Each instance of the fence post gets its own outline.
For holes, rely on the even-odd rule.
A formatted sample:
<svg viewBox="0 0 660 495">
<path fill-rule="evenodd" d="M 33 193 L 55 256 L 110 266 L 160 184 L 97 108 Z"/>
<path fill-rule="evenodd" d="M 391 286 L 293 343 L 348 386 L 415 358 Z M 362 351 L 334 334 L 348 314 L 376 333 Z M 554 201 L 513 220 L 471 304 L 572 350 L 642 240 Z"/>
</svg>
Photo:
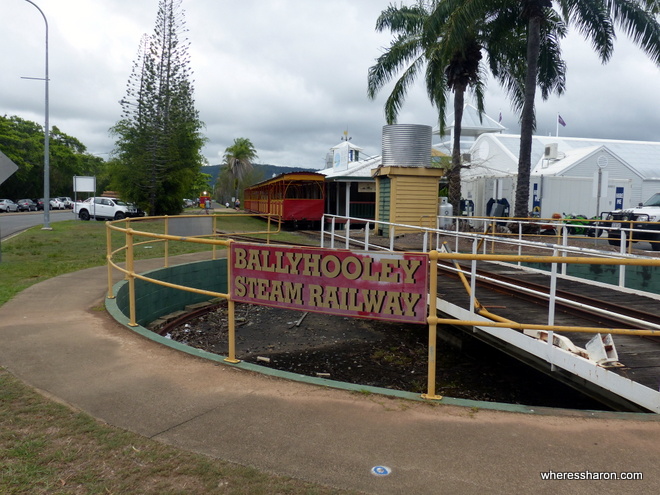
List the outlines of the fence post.
<svg viewBox="0 0 660 495">
<path fill-rule="evenodd" d="M 619 287 L 625 287 L 625 272 L 626 270 L 625 265 L 619 265 Z M 626 253 L 626 236 L 625 231 L 622 230 L 620 240 L 620 253 L 623 257 Z"/>
<path fill-rule="evenodd" d="M 136 308 L 135 285 L 134 262 L 133 230 L 130 228 L 126 230 L 127 251 L 126 256 L 126 265 L 129 288 L 129 326 L 135 327 L 138 326 L 136 319 Z"/>
<path fill-rule="evenodd" d="M 211 235 L 211 239 L 215 240 L 217 229 L 217 217 L 214 213 L 212 216 L 212 225 L 211 229 L 212 229 Z M 217 259 L 216 248 L 216 244 L 212 244 L 212 260 L 216 260 Z"/>
<path fill-rule="evenodd" d="M 568 245 L 568 227 L 566 226 L 565 225 L 562 234 L 562 245 L 564 249 L 562 249 L 562 257 L 566 257 L 566 249 L 565 249 Z M 562 263 L 561 271 L 563 276 L 566 276 L 567 272 L 567 265 L 566 263 Z"/>
<path fill-rule="evenodd" d="M 436 256 L 437 252 L 431 252 L 429 258 L 430 264 L 428 269 L 429 271 L 429 295 L 428 320 L 429 330 L 428 361 L 427 394 L 422 395 L 422 398 L 436 400 L 442 399 L 442 396 L 436 395 L 436 358 L 437 353 L 436 349 L 437 341 L 437 321 L 436 323 L 437 310 L 436 306 L 437 302 L 437 261 Z"/>
<path fill-rule="evenodd" d="M 523 226 L 523 222 L 517 220 L 515 221 L 518 225 L 518 240 L 519 244 L 518 245 L 518 256 L 522 256 L 522 244 Z M 522 267 L 522 262 L 518 261 L 517 265 Z"/>
<path fill-rule="evenodd" d="M 113 286 L 113 275 L 111 262 L 112 250 L 112 231 L 107 222 L 106 225 L 106 258 L 108 281 L 108 286 L 107 299 L 114 299 Z"/>
<path fill-rule="evenodd" d="M 557 263 L 553 262 L 551 265 L 551 275 L 549 295 L 548 322 L 548 326 L 554 326 L 555 322 L 555 309 L 556 297 L 557 275 Z M 551 371 L 555 371 L 554 358 L 554 330 L 549 330 L 547 334 L 548 354 L 548 361 L 551 366 Z M 553 251 L 553 257 L 558 257 L 558 252 L 556 247 Z"/>
<path fill-rule="evenodd" d="M 164 267 L 167 268 L 169 267 L 169 240 L 165 238 L 164 253 Z M 169 235 L 169 216 L 165 216 L 164 221 L 164 233 L 165 235 Z"/>
<path fill-rule="evenodd" d="M 497 225 L 496 221 L 493 219 L 491 225 L 491 234 L 493 238 L 491 242 L 491 254 L 494 254 L 495 250 L 496 229 L 496 225 Z"/>
<path fill-rule="evenodd" d="M 471 261 L 471 265 L 470 296 L 470 313 L 475 313 L 476 287 L 476 278 L 477 262 L 476 258 Z M 476 238 L 473 241 L 472 253 L 476 256 L 478 247 L 478 242 Z"/>
<path fill-rule="evenodd" d="M 335 223 L 336 218 L 337 217 L 333 216 L 331 222 L 331 233 L 330 248 L 334 250 L 335 238 L 335 232 L 336 234 Z"/>
<path fill-rule="evenodd" d="M 320 241 L 320 247 L 323 248 L 324 248 L 325 231 L 325 217 L 326 219 L 325 213 L 322 217 L 320 229 L 321 236 Z"/>
<path fill-rule="evenodd" d="M 227 249 L 227 281 L 228 321 L 228 357 L 224 359 L 225 362 L 234 363 L 234 364 L 240 362 L 240 360 L 236 359 L 235 348 L 235 304 L 232 298 L 232 293 L 231 288 L 233 260 L 231 245 L 233 241 L 230 240 Z"/>
<path fill-rule="evenodd" d="M 629 232 L 627 236 L 628 237 L 627 244 L 627 250 L 628 254 L 632 254 L 633 239 L 634 235 L 634 231 L 633 230 L 634 226 L 631 222 Z"/>
<path fill-rule="evenodd" d="M 553 262 L 551 265 L 551 272 L 550 287 L 549 298 L 548 321 L 548 325 L 554 325 L 555 315 L 555 301 L 557 282 L 557 263 Z M 558 257 L 558 251 L 556 247 L 553 251 L 553 257 Z"/>
</svg>

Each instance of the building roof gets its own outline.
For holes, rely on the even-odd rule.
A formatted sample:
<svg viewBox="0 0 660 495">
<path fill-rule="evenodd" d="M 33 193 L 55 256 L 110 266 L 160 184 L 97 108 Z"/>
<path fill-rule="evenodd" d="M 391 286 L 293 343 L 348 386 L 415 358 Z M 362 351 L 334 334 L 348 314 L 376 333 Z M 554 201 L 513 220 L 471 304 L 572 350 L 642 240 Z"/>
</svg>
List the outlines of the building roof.
<svg viewBox="0 0 660 495">
<path fill-rule="evenodd" d="M 567 151 L 563 153 L 561 153 L 559 159 L 553 160 L 540 160 L 532 170 L 532 175 L 557 175 L 565 171 L 581 161 L 588 156 L 595 152 L 604 148 L 603 146 L 591 146 Z"/>
<path fill-rule="evenodd" d="M 357 146 L 353 144 L 348 141 L 342 141 L 342 142 L 331 148 L 329 149 L 334 150 L 336 150 L 346 148 L 355 150 L 359 151 L 363 151 L 363 148 Z"/>
<path fill-rule="evenodd" d="M 326 176 L 326 180 L 332 180 L 336 181 L 347 180 L 368 180 L 372 180 L 371 170 L 381 165 L 382 161 L 381 154 L 368 159 L 355 162 L 350 162 L 347 168 L 336 170 L 332 168 L 322 170 L 319 172 Z"/>
<path fill-rule="evenodd" d="M 550 168 L 555 175 L 574 165 L 577 161 L 582 159 L 600 148 L 605 148 L 629 166 L 636 173 L 645 180 L 660 179 L 660 142 L 654 142 L 584 138 L 577 138 L 550 136 L 534 136 L 532 143 L 532 153 L 531 160 L 533 173 L 549 173 Z M 517 163 L 520 144 L 520 136 L 509 134 L 490 134 L 476 141 L 472 152 L 478 162 L 487 161 L 488 156 L 482 156 L 480 150 L 483 139 L 495 140 Z M 547 145 L 557 144 L 557 159 L 548 161 L 544 159 L 545 150 Z"/>
</svg>

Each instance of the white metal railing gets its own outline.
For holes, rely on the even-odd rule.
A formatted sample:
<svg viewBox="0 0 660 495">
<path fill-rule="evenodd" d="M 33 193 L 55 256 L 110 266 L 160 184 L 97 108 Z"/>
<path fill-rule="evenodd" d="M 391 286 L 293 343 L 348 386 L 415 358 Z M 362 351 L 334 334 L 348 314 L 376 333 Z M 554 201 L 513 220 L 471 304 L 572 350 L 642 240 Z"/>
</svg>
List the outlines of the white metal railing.
<svg viewBox="0 0 660 495">
<path fill-rule="evenodd" d="M 462 268 L 458 263 L 443 265 L 443 269 L 459 274 L 468 291 L 469 303 L 466 315 L 479 315 L 494 321 L 486 325 L 531 329 L 543 326 L 546 336 L 547 352 L 542 351 L 543 358 L 555 369 L 556 361 L 563 359 L 555 349 L 555 333 L 565 331 L 611 334 L 626 333 L 648 334 L 660 331 L 660 325 L 628 317 L 626 321 L 633 325 L 633 329 L 594 328 L 555 326 L 555 304 L 572 304 L 593 313 L 612 315 L 608 310 L 567 300 L 557 295 L 557 281 L 566 276 L 564 268 L 567 264 L 587 264 L 618 265 L 623 276 L 625 265 L 636 265 L 660 267 L 660 259 L 570 245 L 569 236 L 562 232 L 559 243 L 547 243 L 524 239 L 519 235 L 508 237 L 472 232 L 464 232 L 454 228 L 433 228 L 330 215 L 325 215 L 322 229 L 321 244 L 323 248 L 328 238 L 331 249 L 340 242 L 346 247 L 360 245 L 366 250 L 394 250 L 395 231 L 403 231 L 423 234 L 423 250 L 434 254 L 433 259 L 449 261 L 470 261 L 469 267 Z M 546 323 L 511 322 L 492 313 L 477 301 L 477 280 L 487 280 L 508 288 L 512 285 L 494 277 L 477 273 L 477 261 L 521 264 L 521 257 L 524 262 L 535 261 L 552 265 L 549 274 L 549 292 L 541 292 L 516 286 L 520 290 L 545 298 L 548 303 Z M 516 247 L 519 254 L 478 253 L 480 244 L 502 243 Z M 463 252 L 448 252 L 446 237 L 455 237 L 463 242 Z M 373 230 L 389 230 L 389 239 L 381 237 L 377 244 Z M 522 249 L 534 248 L 534 253 L 545 252 L 549 254 L 522 255 Z M 461 324 L 479 326 L 465 315 Z M 350 226 L 359 222 L 362 228 L 351 231 Z M 437 248 L 434 252 L 430 243 L 434 240 Z M 649 297 L 660 299 L 658 295 L 648 293 Z M 450 217 L 461 220 L 466 217 Z M 336 228 L 341 223 L 343 230 Z M 625 282 L 620 276 L 620 283 Z M 564 336 L 558 335 L 560 341 Z M 451 224 L 455 228 L 456 221 Z"/>
<path fill-rule="evenodd" d="M 648 230 L 628 228 L 615 228 L 605 225 L 579 225 L 566 223 L 569 219 L 542 219 L 518 220 L 506 218 L 450 216 L 426 217 L 420 218 L 420 224 L 433 223 L 436 227 L 402 224 L 336 215 L 325 214 L 321 226 L 321 247 L 325 247 L 326 237 L 329 236 L 329 248 L 335 248 L 338 242 L 343 242 L 345 249 L 352 244 L 362 245 L 364 250 L 393 250 L 398 231 L 413 232 L 422 234 L 422 251 L 426 252 L 433 249 L 433 243 L 438 251 L 444 238 L 453 238 L 455 242 L 454 252 L 459 252 L 459 241 L 472 241 L 475 255 L 478 241 L 482 246 L 482 253 L 486 254 L 489 246 L 494 247 L 494 244 L 515 246 L 520 257 L 525 248 L 546 251 L 563 257 L 580 255 L 619 259 L 630 259 L 649 258 L 629 253 L 629 240 L 631 230 L 637 233 L 658 232 Z M 571 236 L 568 231 L 572 227 L 589 228 L 604 232 L 612 230 L 621 232 L 620 244 L 618 252 L 614 252 L 574 245 L 569 242 L 575 239 L 589 239 L 583 236 Z M 556 229 L 557 234 L 549 236 L 558 242 L 540 242 L 536 240 L 525 239 L 522 227 L 531 221 Z M 469 221 L 473 229 L 480 226 L 484 232 L 490 227 L 503 222 L 516 226 L 517 235 L 499 233 L 483 233 L 461 230 L 461 225 Z M 388 231 L 389 243 L 388 247 L 372 242 L 373 232 L 380 228 Z M 625 287 L 626 279 L 626 264 L 618 264 L 618 287 Z M 567 263 L 561 263 L 561 276 L 567 276 Z M 355 229 L 352 236 L 351 226 L 355 224 L 363 225 L 362 229 Z M 595 247 L 599 241 L 607 241 L 606 238 L 594 237 Z M 538 239 L 539 233 L 532 236 Z M 518 260 L 518 266 L 523 264 Z"/>
</svg>

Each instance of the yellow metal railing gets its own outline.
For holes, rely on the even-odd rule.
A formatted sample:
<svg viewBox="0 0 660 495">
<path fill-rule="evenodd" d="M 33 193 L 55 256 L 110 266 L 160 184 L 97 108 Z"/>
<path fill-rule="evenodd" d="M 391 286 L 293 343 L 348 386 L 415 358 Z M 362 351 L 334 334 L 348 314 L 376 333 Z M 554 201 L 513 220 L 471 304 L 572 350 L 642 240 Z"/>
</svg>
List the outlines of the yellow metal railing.
<svg viewBox="0 0 660 495">
<path fill-rule="evenodd" d="M 436 307 L 437 295 L 438 261 L 442 260 L 455 262 L 459 260 L 480 261 L 493 261 L 513 263 L 579 264 L 635 266 L 660 266 L 660 259 L 652 258 L 615 257 L 554 255 L 549 256 L 461 253 L 442 252 L 432 249 L 429 254 L 429 298 L 427 323 L 429 328 L 428 369 L 427 393 L 422 396 L 428 399 L 442 399 L 436 393 L 436 364 L 437 326 L 442 325 L 507 328 L 517 330 L 543 330 L 554 332 L 603 333 L 645 336 L 659 336 L 660 331 L 640 328 L 608 328 L 522 323 L 509 320 L 489 312 L 477 302 L 473 311 L 488 320 L 461 320 L 438 317 Z M 217 218 L 213 218 L 213 228 L 210 234 L 190 236 L 177 236 L 168 234 L 170 217 L 148 217 L 149 221 L 159 220 L 163 222 L 162 232 L 150 232 L 133 228 L 141 219 L 127 219 L 107 223 L 108 298 L 113 298 L 113 269 L 123 273 L 128 283 L 129 291 L 129 326 L 137 326 L 136 313 L 135 280 L 139 279 L 151 283 L 171 288 L 228 300 L 229 336 L 229 355 L 226 361 L 236 363 L 235 344 L 235 330 L 234 303 L 229 293 L 221 293 L 179 285 L 150 278 L 135 271 L 135 247 L 156 242 L 165 242 L 165 267 L 168 266 L 169 242 L 192 243 L 209 246 L 215 260 L 217 247 L 229 248 L 234 240 L 221 238 L 238 233 L 217 233 Z M 124 245 L 113 250 L 111 232 L 122 232 L 125 237 Z M 270 236 L 279 232 L 279 222 L 277 231 L 271 231 L 271 221 L 265 231 L 240 233 L 254 235 L 258 234 L 265 235 L 270 243 Z M 227 249 L 227 264 L 228 280 L 231 280 L 232 270 L 231 250 Z M 125 267 L 120 266 L 114 259 L 119 252 L 126 252 Z M 457 268 L 469 294 L 470 290 L 464 271 Z M 136 237 L 148 239 L 136 242 Z M 547 344 L 552 345 L 551 339 Z"/>
<path fill-rule="evenodd" d="M 192 243 L 211 246 L 212 252 L 212 259 L 217 259 L 217 246 L 227 248 L 231 245 L 232 239 L 219 239 L 231 235 L 265 235 L 268 244 L 271 236 L 280 232 L 279 223 L 275 222 L 277 230 L 271 230 L 272 221 L 269 215 L 267 222 L 267 229 L 245 232 L 219 233 L 217 229 L 217 219 L 224 217 L 254 217 L 254 215 L 233 213 L 225 215 L 212 215 L 212 232 L 208 234 L 203 234 L 191 236 L 176 236 L 168 234 L 170 219 L 200 218 L 200 215 L 151 217 L 139 219 L 125 219 L 106 223 L 106 253 L 108 269 L 108 285 L 107 298 L 114 298 L 113 289 L 113 269 L 123 273 L 128 283 L 129 291 L 129 326 L 138 326 L 136 319 L 135 279 L 138 279 L 158 285 L 184 291 L 221 298 L 228 301 L 229 351 L 226 361 L 234 363 L 238 361 L 235 356 L 235 328 L 234 305 L 229 294 L 194 288 L 162 281 L 139 274 L 135 271 L 134 264 L 135 259 L 134 252 L 135 246 L 158 242 L 164 242 L 164 267 L 169 267 L 169 241 Z M 152 221 L 163 221 L 163 233 L 134 230 L 131 226 L 142 221 Z M 125 233 L 125 244 L 113 250 L 112 243 L 112 231 Z M 113 260 L 117 254 L 125 251 L 126 255 L 125 269 Z M 146 241 L 135 242 L 136 235 L 150 239 Z M 228 270 L 232 262 L 228 259 Z"/>
</svg>

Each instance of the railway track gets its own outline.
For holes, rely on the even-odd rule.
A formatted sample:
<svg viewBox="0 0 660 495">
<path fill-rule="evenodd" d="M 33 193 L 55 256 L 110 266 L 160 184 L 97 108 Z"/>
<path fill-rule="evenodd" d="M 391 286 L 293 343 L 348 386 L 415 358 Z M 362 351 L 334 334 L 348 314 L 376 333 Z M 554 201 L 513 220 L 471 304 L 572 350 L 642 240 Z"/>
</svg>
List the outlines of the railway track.
<svg viewBox="0 0 660 495">
<path fill-rule="evenodd" d="M 562 312 L 594 323 L 605 328 L 628 328 L 632 326 L 647 329 L 660 329 L 660 317 L 657 313 L 592 297 L 577 292 L 558 288 L 555 292 L 555 307 Z M 550 295 L 549 285 L 537 283 L 511 275 L 501 273 L 501 271 L 493 272 L 483 269 L 479 269 L 476 274 L 478 278 L 477 283 L 478 287 L 485 288 L 513 297 L 524 300 L 547 307 Z M 442 264 L 445 276 L 459 277 L 455 271 L 447 264 Z M 469 268 L 461 264 L 464 271 L 469 274 Z M 660 338 L 656 337 L 648 337 L 659 342 Z"/>
</svg>

